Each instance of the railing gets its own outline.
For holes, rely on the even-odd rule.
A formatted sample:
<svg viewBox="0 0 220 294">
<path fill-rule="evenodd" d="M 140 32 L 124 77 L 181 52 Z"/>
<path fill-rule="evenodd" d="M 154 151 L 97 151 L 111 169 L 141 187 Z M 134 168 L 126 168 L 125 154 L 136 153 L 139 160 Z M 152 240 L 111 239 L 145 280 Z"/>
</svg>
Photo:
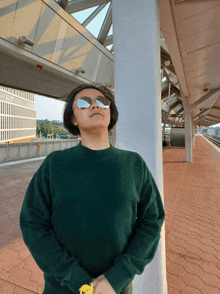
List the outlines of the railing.
<svg viewBox="0 0 220 294">
<path fill-rule="evenodd" d="M 52 141 L 48 140 L 43 141 L 27 142 L 3 144 L 0 145 L 0 163 L 2 163 L 19 160 L 24 159 L 39 157 L 46 156 L 55 150 L 60 150 L 68 148 L 77 145 L 80 140 L 78 139 L 74 139 L 70 140 L 56 140 Z"/>
<path fill-rule="evenodd" d="M 78 143 L 82 140 L 80 139 L 68 139 L 64 140 L 46 140 L 30 142 L 13 143 L 5 144 L 0 144 L 0 163 L 5 163 L 7 162 L 33 158 L 46 156 L 50 154 L 52 152 L 56 150 L 61 150 L 69 148 L 78 145 Z M 112 136 L 109 137 L 109 141 L 114 147 L 114 142 Z"/>
</svg>

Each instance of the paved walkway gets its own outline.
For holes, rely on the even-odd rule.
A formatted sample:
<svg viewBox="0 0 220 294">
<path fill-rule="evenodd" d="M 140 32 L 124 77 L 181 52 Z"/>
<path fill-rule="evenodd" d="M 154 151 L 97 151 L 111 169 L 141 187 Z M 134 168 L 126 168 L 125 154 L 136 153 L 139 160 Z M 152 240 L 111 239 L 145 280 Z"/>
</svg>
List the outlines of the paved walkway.
<svg viewBox="0 0 220 294">
<path fill-rule="evenodd" d="M 167 276 L 168 288 L 168 294 L 220 294 L 220 164 L 212 154 L 209 149 L 209 145 L 202 136 L 196 136 L 195 143 L 193 150 L 193 163 L 185 163 L 185 149 L 166 149 L 163 153 L 164 188 L 166 221 L 165 225 L 166 239 Z"/>
<path fill-rule="evenodd" d="M 165 226 L 166 236 L 166 247 L 168 294 L 220 294 L 220 179 L 220 162 L 217 157 L 203 137 L 197 135 L 193 151 L 193 163 L 185 163 L 185 148 L 164 148 L 163 153 L 164 191 L 166 218 Z M 0 268 L 0 294 L 26 294 L 37 293 L 42 294 L 44 287 L 43 273 L 36 264 L 23 241 L 19 225 L 19 215 L 25 192 L 34 172 L 41 166 L 42 160 L 6 166 L 0 168 Z"/>
</svg>

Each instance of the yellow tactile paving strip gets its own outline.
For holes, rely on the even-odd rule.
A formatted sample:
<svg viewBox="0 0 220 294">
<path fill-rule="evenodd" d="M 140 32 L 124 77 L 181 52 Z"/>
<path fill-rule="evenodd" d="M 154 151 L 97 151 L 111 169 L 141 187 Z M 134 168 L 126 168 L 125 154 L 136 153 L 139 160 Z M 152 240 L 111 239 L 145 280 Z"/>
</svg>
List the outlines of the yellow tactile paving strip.
<svg viewBox="0 0 220 294">
<path fill-rule="evenodd" d="M 163 149 L 163 157 L 164 193 L 166 218 L 165 223 L 168 294 L 220 294 L 220 165 L 210 152 L 204 139 L 200 136 L 196 136 L 195 144 L 193 150 L 193 163 L 185 163 L 185 148 L 169 149 Z M 12 212 L 16 214 L 15 218 L 7 218 L 8 214 L 11 215 L 9 209 L 11 204 L 5 206 L 7 213 L 0 218 L 0 225 L 5 229 L 2 235 L 0 231 L 1 239 L 10 240 L 7 246 L 0 245 L 0 294 L 18 294 L 43 293 L 44 283 L 43 273 L 36 264 L 18 232 L 18 221 L 15 221 L 18 217 L 25 191 L 32 175 L 42 162 L 38 161 L 34 171 L 33 162 L 29 168 L 27 163 L 25 167 L 16 165 L 9 172 L 14 176 L 8 177 L 9 170 L 5 168 L 4 173 L 0 172 L 0 180 L 2 185 L 1 194 L 6 199 L 17 195 L 17 202 L 13 204 L 18 207 L 17 211 L 13 206 Z"/>
</svg>

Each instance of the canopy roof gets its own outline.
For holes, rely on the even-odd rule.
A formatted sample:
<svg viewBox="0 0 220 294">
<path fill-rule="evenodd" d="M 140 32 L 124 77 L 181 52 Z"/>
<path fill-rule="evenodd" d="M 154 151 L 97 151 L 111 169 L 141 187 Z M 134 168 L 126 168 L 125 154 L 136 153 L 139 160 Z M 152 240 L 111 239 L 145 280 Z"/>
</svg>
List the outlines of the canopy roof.
<svg viewBox="0 0 220 294">
<path fill-rule="evenodd" d="M 161 91 L 161 97 L 162 119 L 164 123 L 175 124 L 183 126 L 184 120 L 183 96 L 187 98 L 192 110 L 194 121 L 198 124 L 209 126 L 220 122 L 220 82 L 219 78 L 220 70 L 220 37 L 219 33 L 220 19 L 220 1 L 216 1 L 172 0 L 174 1 L 163 0 L 161 3 L 161 11 L 160 15 L 161 21 L 161 70 L 162 76 Z M 105 0 L 57 0 L 58 3 L 70 14 L 74 17 L 89 31 L 94 35 L 101 44 L 114 54 L 112 25 L 112 5 L 111 1 Z M 95 21 L 95 32 L 92 25 Z M 84 19 L 82 17 L 82 10 Z"/>
</svg>

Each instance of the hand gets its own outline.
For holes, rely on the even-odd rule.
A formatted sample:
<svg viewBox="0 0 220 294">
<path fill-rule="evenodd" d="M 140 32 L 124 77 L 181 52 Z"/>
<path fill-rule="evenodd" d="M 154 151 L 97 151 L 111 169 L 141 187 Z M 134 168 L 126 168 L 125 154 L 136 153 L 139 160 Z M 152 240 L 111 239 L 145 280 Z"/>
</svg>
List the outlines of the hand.
<svg viewBox="0 0 220 294">
<path fill-rule="evenodd" d="M 89 285 L 90 287 L 92 282 L 93 283 L 93 282 L 95 279 L 96 278 L 91 278 L 93 279 L 91 280 Z M 94 286 L 95 285 L 93 285 L 93 286 Z"/>
<path fill-rule="evenodd" d="M 90 283 L 90 286 L 93 281 L 93 286 L 94 290 L 93 294 L 116 294 L 116 293 L 108 281 L 105 277 L 106 276 L 102 275 L 96 278 L 97 279 L 92 279 Z"/>
</svg>

